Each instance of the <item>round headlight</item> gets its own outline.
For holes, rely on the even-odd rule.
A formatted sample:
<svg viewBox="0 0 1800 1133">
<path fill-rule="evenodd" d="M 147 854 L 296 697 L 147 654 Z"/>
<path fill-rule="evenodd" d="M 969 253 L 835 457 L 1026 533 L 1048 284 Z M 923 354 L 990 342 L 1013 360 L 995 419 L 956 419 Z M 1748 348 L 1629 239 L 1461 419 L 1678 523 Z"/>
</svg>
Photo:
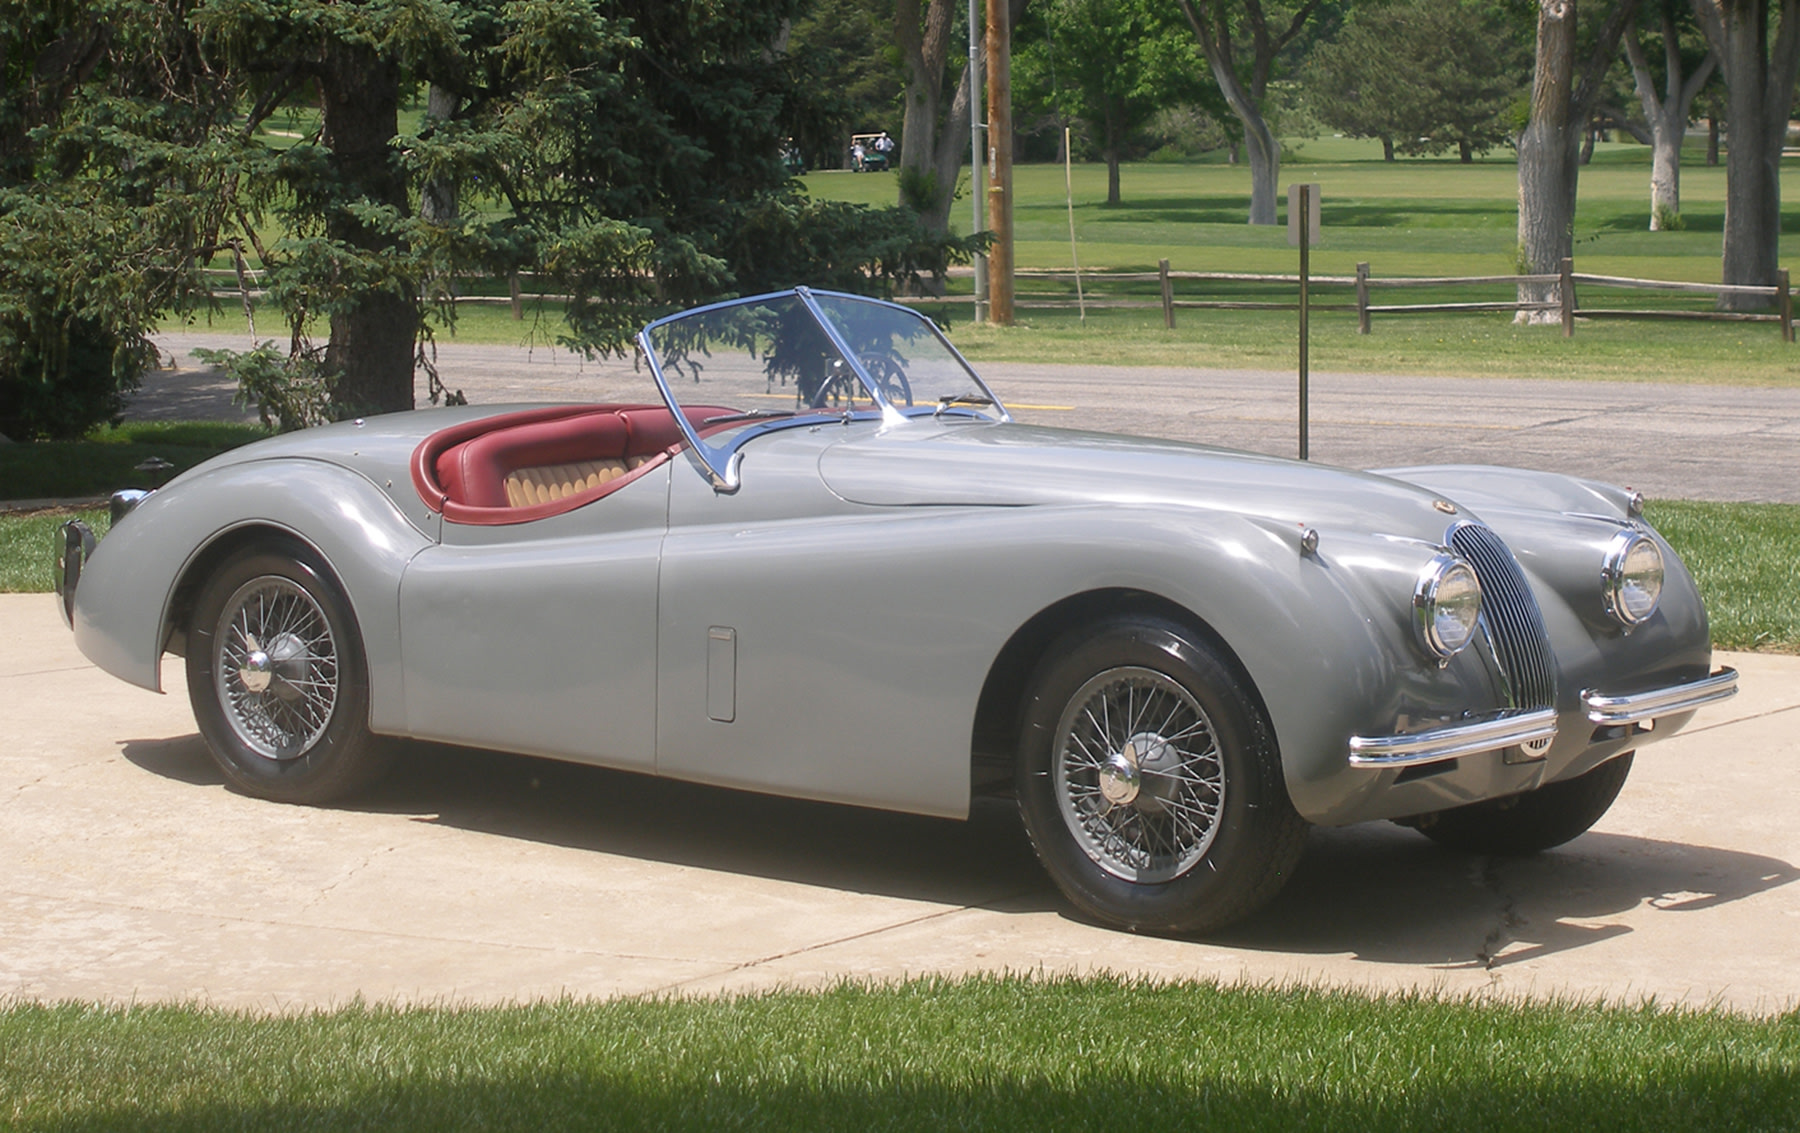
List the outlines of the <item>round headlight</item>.
<svg viewBox="0 0 1800 1133">
<path fill-rule="evenodd" d="M 1441 660 L 1447 660 L 1467 646 L 1475 634 L 1481 606 L 1481 587 L 1473 569 L 1464 561 L 1448 554 L 1442 554 L 1435 557 L 1420 575 L 1414 597 L 1415 625 L 1424 647 Z"/>
<path fill-rule="evenodd" d="M 1621 530 L 1608 547 L 1602 571 L 1603 596 L 1609 612 L 1625 626 L 1635 626 L 1647 620 L 1657 608 L 1664 580 L 1665 568 L 1663 557 L 1655 539 L 1635 530 Z"/>
</svg>

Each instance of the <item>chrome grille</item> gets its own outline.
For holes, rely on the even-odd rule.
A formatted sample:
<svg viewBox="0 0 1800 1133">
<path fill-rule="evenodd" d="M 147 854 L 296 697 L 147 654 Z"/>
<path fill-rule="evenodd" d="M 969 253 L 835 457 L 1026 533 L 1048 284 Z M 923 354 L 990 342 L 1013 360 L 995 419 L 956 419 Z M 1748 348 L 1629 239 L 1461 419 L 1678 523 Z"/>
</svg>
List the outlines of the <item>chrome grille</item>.
<svg viewBox="0 0 1800 1133">
<path fill-rule="evenodd" d="M 1555 706 L 1555 673 L 1541 611 L 1521 568 L 1503 541 L 1490 529 L 1474 522 L 1455 525 L 1450 534 L 1451 548 L 1473 566 L 1483 590 L 1481 620 L 1510 691 L 1513 707 L 1530 709 Z"/>
</svg>

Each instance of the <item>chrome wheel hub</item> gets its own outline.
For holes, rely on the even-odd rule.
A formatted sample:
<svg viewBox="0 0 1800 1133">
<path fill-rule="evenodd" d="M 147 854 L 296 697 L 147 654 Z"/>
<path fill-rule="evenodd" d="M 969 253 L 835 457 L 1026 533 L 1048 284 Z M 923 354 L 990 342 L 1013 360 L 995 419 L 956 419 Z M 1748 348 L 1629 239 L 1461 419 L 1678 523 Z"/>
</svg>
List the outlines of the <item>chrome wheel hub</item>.
<svg viewBox="0 0 1800 1133">
<path fill-rule="evenodd" d="M 336 645 L 327 618 L 315 598 L 295 581 L 272 574 L 246 582 L 225 604 L 214 632 L 215 688 L 227 724 L 250 751 L 273 760 L 295 759 L 309 751 L 323 735 L 336 704 L 340 675 Z"/>
<path fill-rule="evenodd" d="M 1131 804 L 1137 797 L 1141 788 L 1141 776 L 1133 753 L 1128 750 L 1111 754 L 1099 770 L 1098 776 L 1100 792 L 1106 803 L 1112 806 L 1123 806 Z"/>
<path fill-rule="evenodd" d="M 1196 866 L 1212 843 L 1227 784 L 1212 724 L 1194 696 L 1177 681 L 1153 669 L 1122 667 L 1101 672 L 1083 685 L 1070 700 L 1060 720 L 1053 750 L 1053 782 L 1059 810 L 1077 845 L 1105 871 L 1126 880 L 1149 883 L 1172 880 Z"/>
<path fill-rule="evenodd" d="M 260 650 L 256 650 L 249 653 L 238 673 L 239 679 L 246 690 L 252 693 L 265 693 L 272 682 L 273 663 L 267 653 Z"/>
</svg>

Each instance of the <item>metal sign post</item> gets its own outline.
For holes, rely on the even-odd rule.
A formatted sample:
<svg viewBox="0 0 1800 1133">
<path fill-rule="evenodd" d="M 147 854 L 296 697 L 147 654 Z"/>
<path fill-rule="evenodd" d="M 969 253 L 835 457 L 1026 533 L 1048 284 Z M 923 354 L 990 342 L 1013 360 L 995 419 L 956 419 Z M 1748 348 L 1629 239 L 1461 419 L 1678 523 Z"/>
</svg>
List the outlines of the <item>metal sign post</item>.
<svg viewBox="0 0 1800 1133">
<path fill-rule="evenodd" d="M 1301 460 L 1309 460 L 1309 250 L 1319 233 L 1319 186 L 1315 184 L 1295 183 L 1289 186 L 1289 243 L 1299 245 L 1298 392 L 1298 455 Z"/>
</svg>

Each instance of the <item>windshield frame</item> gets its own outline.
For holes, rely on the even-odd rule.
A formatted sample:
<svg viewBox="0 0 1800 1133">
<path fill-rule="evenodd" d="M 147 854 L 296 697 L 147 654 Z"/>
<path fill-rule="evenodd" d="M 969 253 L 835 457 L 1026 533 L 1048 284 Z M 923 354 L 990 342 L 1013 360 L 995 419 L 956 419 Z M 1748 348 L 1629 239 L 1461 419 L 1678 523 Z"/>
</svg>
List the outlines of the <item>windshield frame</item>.
<svg viewBox="0 0 1800 1133">
<path fill-rule="evenodd" d="M 815 424 L 822 419 L 835 421 L 878 420 L 890 425 L 921 416 L 957 416 L 1009 422 L 1013 419 L 999 398 L 929 317 L 904 305 L 848 293 L 799 287 L 723 301 L 693 308 L 654 320 L 637 333 L 637 345 L 682 436 L 702 462 L 712 486 L 720 493 L 734 493 L 740 485 L 741 447 L 753 437 L 803 424 Z M 878 410 L 845 410 L 820 407 L 801 410 L 790 416 L 746 419 L 741 426 L 719 434 L 720 443 L 711 443 L 686 415 L 652 342 L 655 331 L 676 322 L 739 306 L 748 306 L 796 296 L 853 372 Z M 879 382 L 874 380 L 855 351 L 820 305 L 819 298 L 885 307 L 923 324 L 973 384 L 970 393 L 988 399 L 994 418 L 947 402 L 921 406 L 895 406 Z"/>
</svg>

